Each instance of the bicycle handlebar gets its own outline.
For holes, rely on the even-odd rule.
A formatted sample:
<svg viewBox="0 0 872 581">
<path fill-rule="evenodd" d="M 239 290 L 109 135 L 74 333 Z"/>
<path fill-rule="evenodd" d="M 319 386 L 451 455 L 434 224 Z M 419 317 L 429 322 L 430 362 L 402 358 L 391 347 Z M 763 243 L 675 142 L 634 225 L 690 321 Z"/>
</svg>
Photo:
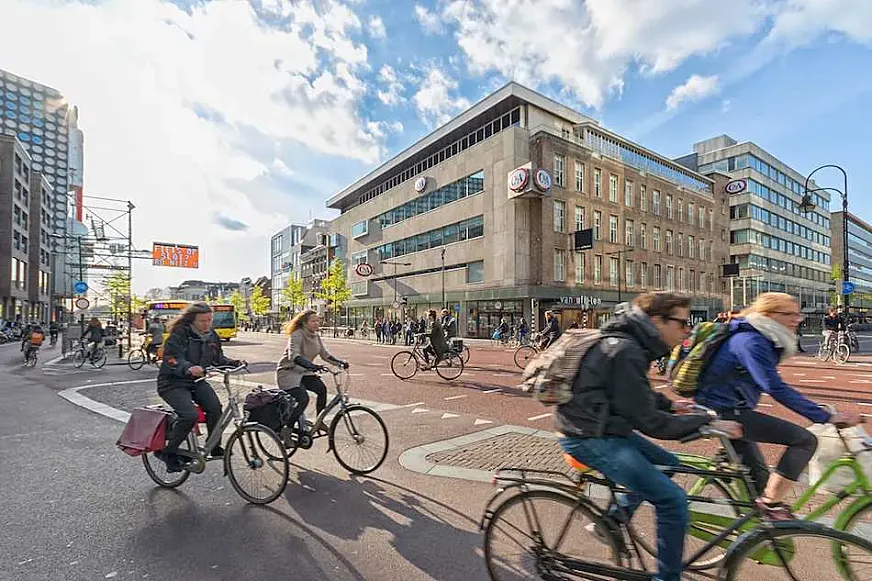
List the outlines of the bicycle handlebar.
<svg viewBox="0 0 872 581">
<path fill-rule="evenodd" d="M 227 375 L 248 369 L 248 362 L 244 362 L 238 366 L 211 366 L 204 369 L 204 375 L 195 379 L 195 383 L 206 379 L 211 376 L 222 375 Z"/>
</svg>

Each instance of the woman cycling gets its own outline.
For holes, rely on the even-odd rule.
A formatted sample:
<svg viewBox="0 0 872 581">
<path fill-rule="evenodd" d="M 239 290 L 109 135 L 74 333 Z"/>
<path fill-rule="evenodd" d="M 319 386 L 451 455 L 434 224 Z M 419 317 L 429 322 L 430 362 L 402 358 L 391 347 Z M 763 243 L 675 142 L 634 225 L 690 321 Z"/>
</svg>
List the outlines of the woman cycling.
<svg viewBox="0 0 872 581">
<path fill-rule="evenodd" d="M 195 302 L 188 305 L 177 318 L 172 321 L 167 329 L 169 336 L 164 346 L 163 358 L 157 378 L 157 389 L 159 396 L 171 406 L 178 416 L 168 436 L 168 442 L 162 453 L 168 472 L 179 472 L 184 468 L 178 453 L 179 446 L 198 420 L 199 415 L 194 402 L 205 412 L 207 428 L 210 435 L 220 419 L 222 407 L 215 392 L 208 382 L 194 380 L 204 376 L 209 366 L 239 366 L 244 362 L 227 358 L 223 353 L 219 336 L 212 328 L 213 315 L 212 308 L 204 302 Z M 218 444 L 210 451 L 213 457 L 223 456 L 223 448 Z"/>
<path fill-rule="evenodd" d="M 276 382 L 279 388 L 287 392 L 298 404 L 294 409 L 289 422 L 292 427 L 307 407 L 309 400 L 307 390 L 316 394 L 316 412 L 320 413 L 327 405 L 327 388 L 316 372 L 327 369 L 313 362 L 318 355 L 325 361 L 346 369 L 348 368 L 348 363 L 333 356 L 327 351 L 318 332 L 320 325 L 320 317 L 315 310 L 304 310 L 296 315 L 287 326 L 289 336 L 284 354 L 278 362 L 276 372 Z"/>
<path fill-rule="evenodd" d="M 104 344 L 106 334 L 104 329 L 98 318 L 93 317 L 89 322 L 85 330 L 85 334 L 84 336 L 87 342 L 87 348 L 86 353 L 87 357 L 92 357 L 96 351 L 97 347 Z"/>
<path fill-rule="evenodd" d="M 778 364 L 796 353 L 796 330 L 804 317 L 796 300 L 790 294 L 770 292 L 759 295 L 752 305 L 729 322 L 732 334 L 713 356 L 702 377 L 695 398 L 698 403 L 714 409 L 722 418 L 738 421 L 744 428 L 743 438 L 732 442 L 750 472 L 759 496 L 756 502 L 775 519 L 792 519 L 789 508 L 781 502 L 814 455 L 817 445 L 816 437 L 804 428 L 789 421 L 755 411 L 763 392 L 789 409 L 816 423 L 832 423 L 842 426 L 856 425 L 859 420 L 858 414 L 845 412 L 831 414 L 784 382 L 778 372 Z M 772 474 L 756 442 L 787 446 Z"/>
</svg>

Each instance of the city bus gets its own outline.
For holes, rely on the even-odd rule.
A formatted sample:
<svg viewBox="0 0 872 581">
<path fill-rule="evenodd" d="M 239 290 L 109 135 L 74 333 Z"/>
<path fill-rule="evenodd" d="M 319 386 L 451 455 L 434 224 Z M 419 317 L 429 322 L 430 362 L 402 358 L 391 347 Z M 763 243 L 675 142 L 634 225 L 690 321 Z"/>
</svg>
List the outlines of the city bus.
<svg viewBox="0 0 872 581">
<path fill-rule="evenodd" d="M 232 338 L 237 337 L 237 318 L 234 306 L 230 304 L 222 304 L 218 305 L 211 305 L 214 311 L 213 326 L 216 332 L 223 341 L 228 341 Z M 148 323 L 156 317 L 166 325 L 181 313 L 181 312 L 191 301 L 174 300 L 150 301 L 145 304 L 145 312 Z"/>
</svg>

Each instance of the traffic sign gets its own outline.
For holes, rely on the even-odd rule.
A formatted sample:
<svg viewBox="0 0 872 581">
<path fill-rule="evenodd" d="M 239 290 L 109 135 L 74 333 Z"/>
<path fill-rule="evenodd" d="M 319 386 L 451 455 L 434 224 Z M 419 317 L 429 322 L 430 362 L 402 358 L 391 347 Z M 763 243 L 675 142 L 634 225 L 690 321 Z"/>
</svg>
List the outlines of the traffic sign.
<svg viewBox="0 0 872 581">
<path fill-rule="evenodd" d="M 842 281 L 842 295 L 848 295 L 852 294 L 856 290 L 856 286 L 854 283 L 847 281 Z"/>
<path fill-rule="evenodd" d="M 454 305 L 454 310 L 459 313 L 461 309 L 461 307 L 459 303 L 458 303 Z"/>
<path fill-rule="evenodd" d="M 84 297 L 78 297 L 75 301 L 75 307 L 80 310 L 86 310 L 90 304 L 88 299 Z"/>
<path fill-rule="evenodd" d="M 80 294 L 85 294 L 88 290 L 88 286 L 86 282 L 82 281 L 76 281 L 73 286 L 75 293 Z"/>
</svg>

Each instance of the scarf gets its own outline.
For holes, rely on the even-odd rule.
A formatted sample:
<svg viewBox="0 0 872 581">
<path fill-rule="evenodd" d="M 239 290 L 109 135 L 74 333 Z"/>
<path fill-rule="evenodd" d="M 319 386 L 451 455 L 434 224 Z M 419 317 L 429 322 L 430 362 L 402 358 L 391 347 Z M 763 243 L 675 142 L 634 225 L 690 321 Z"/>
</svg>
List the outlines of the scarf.
<svg viewBox="0 0 872 581">
<path fill-rule="evenodd" d="M 194 325 L 190 325 L 189 327 L 192 332 L 196 336 L 202 341 L 203 341 L 211 334 L 211 330 L 204 333 L 199 332 Z"/>
<path fill-rule="evenodd" d="M 796 335 L 786 327 L 774 320 L 760 313 L 750 313 L 745 318 L 748 323 L 767 338 L 774 343 L 775 347 L 782 350 L 780 360 L 783 361 L 795 355 L 797 348 L 797 342 Z"/>
</svg>

